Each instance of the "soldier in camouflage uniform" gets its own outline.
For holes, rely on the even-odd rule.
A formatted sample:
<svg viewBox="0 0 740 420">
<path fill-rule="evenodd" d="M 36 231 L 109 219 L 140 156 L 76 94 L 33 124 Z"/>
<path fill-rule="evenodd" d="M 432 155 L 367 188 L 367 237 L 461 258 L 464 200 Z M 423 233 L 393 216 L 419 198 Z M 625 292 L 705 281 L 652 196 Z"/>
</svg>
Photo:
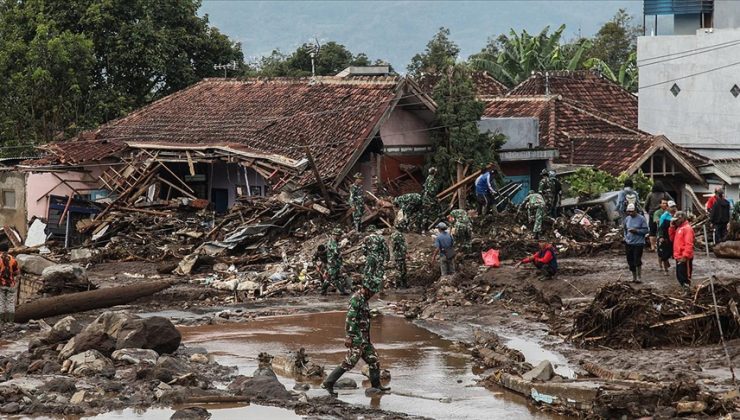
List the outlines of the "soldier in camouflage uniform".
<svg viewBox="0 0 740 420">
<path fill-rule="evenodd" d="M 465 210 L 455 209 L 450 212 L 448 219 L 452 228 L 452 235 L 456 243 L 465 253 L 469 253 L 471 251 L 472 231 L 472 222 Z"/>
<path fill-rule="evenodd" d="M 407 277 L 407 267 L 406 263 L 407 251 L 407 244 L 403 233 L 399 230 L 395 230 L 391 236 L 391 240 L 393 248 L 393 257 L 398 274 L 398 281 L 396 286 L 400 288 L 408 288 Z"/>
<path fill-rule="evenodd" d="M 533 228 L 532 229 L 536 239 L 539 239 L 542 229 L 542 225 L 546 208 L 546 204 L 545 200 L 541 194 L 530 190 L 530 191 L 523 203 L 526 207 L 528 216 L 529 223 L 534 223 Z"/>
<path fill-rule="evenodd" d="M 370 339 L 370 326 L 371 322 L 368 302 L 374 294 L 378 292 L 381 284 L 366 276 L 360 289 L 351 296 L 346 318 L 345 329 L 346 334 L 345 345 L 348 349 L 345 359 L 341 364 L 331 372 L 322 384 L 322 388 L 326 389 L 331 396 L 338 396 L 333 387 L 337 381 L 344 373 L 353 368 L 361 358 L 369 366 L 369 375 L 371 387 L 383 392 L 391 389 L 381 385 L 380 378 L 380 367 L 378 355 Z"/>
<path fill-rule="evenodd" d="M 417 230 L 420 228 L 421 222 L 419 218 L 422 207 L 422 196 L 417 193 L 409 193 L 396 197 L 394 200 L 395 205 L 404 213 L 404 220 L 400 221 L 397 226 L 399 229 L 404 230 L 412 229 Z"/>
<path fill-rule="evenodd" d="M 369 229 L 373 233 L 365 238 L 363 252 L 366 257 L 366 261 L 364 271 L 364 281 L 373 284 L 377 284 L 379 289 L 385 275 L 385 264 L 389 259 L 389 251 L 386 242 L 382 235 L 376 230 L 374 226 L 370 226 Z"/>
<path fill-rule="evenodd" d="M 423 185 L 422 198 L 422 214 L 423 228 L 427 227 L 432 223 L 436 221 L 441 211 L 440 208 L 439 202 L 436 196 L 439 188 L 439 183 L 436 177 L 437 170 L 433 166 L 428 170 L 428 175 Z"/>
<path fill-rule="evenodd" d="M 545 201 L 545 208 L 546 214 L 549 214 L 554 204 L 554 189 L 555 187 L 553 179 L 549 175 L 547 169 L 543 169 L 541 172 L 541 177 L 538 188 L 538 191 L 542 196 Z"/>
<path fill-rule="evenodd" d="M 342 233 L 341 229 L 336 228 L 332 231 L 332 235 L 326 245 L 327 275 L 322 278 L 321 292 L 322 296 L 326 294 L 330 284 L 334 284 L 338 291 L 344 295 L 348 294 L 345 288 L 345 281 L 342 276 L 341 272 L 342 264 L 342 258 L 341 251 L 339 247 L 338 240 Z"/>
<path fill-rule="evenodd" d="M 348 203 L 352 211 L 353 228 L 360 233 L 362 219 L 364 214 L 364 196 L 363 177 L 361 173 L 356 173 L 354 176 L 354 182 L 350 188 L 349 203 Z"/>
</svg>

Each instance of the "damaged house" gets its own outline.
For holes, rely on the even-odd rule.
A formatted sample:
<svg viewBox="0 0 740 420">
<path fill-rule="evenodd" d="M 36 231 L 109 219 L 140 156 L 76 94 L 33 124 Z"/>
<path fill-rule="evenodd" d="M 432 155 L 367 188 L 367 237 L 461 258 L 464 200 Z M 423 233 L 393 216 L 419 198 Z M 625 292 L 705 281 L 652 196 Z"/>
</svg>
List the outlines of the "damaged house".
<svg viewBox="0 0 740 420">
<path fill-rule="evenodd" d="M 425 156 L 431 149 L 429 137 L 435 109 L 434 101 L 413 82 L 405 78 L 379 76 L 373 77 L 256 80 L 207 79 L 69 140 L 44 146 L 45 157 L 24 162 L 17 167 L 26 173 L 26 216 L 41 218 L 61 231 L 106 210 L 102 207 L 78 204 L 77 199 L 145 209 L 165 200 L 182 197 L 190 206 L 201 207 L 209 205 L 218 213 L 226 212 L 240 196 L 268 195 L 277 190 L 292 190 L 320 183 L 326 189 L 339 190 L 355 171 L 363 173 L 368 190 L 382 186 L 394 194 L 419 188 Z"/>
</svg>

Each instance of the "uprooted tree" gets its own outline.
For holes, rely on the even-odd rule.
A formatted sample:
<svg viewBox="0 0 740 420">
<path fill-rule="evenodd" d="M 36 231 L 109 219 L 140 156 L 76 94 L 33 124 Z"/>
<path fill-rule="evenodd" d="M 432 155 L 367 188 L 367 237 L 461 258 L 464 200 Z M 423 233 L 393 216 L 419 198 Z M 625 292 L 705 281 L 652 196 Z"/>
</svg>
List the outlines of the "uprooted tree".
<svg viewBox="0 0 740 420">
<path fill-rule="evenodd" d="M 431 157 L 429 163 L 438 169 L 439 177 L 443 185 L 450 185 L 456 180 L 457 166 L 458 161 L 467 165 L 474 171 L 481 168 L 490 163 L 498 160 L 498 151 L 506 138 L 500 134 L 480 133 L 478 124 L 484 112 L 485 104 L 476 99 L 474 86 L 468 69 L 462 64 L 448 67 L 435 89 L 433 95 L 437 105 L 434 125 L 440 129 L 431 136 L 436 150 Z"/>
</svg>

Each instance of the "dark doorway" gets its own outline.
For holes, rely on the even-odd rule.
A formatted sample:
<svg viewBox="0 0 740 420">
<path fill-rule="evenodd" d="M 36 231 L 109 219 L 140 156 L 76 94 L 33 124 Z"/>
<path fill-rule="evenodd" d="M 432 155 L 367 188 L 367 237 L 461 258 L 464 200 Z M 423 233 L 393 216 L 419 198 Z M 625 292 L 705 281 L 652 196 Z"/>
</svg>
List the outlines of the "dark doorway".
<svg viewBox="0 0 740 420">
<path fill-rule="evenodd" d="M 214 204 L 215 212 L 219 214 L 223 214 L 227 212 L 228 206 L 228 189 L 213 188 L 211 200 Z"/>
</svg>

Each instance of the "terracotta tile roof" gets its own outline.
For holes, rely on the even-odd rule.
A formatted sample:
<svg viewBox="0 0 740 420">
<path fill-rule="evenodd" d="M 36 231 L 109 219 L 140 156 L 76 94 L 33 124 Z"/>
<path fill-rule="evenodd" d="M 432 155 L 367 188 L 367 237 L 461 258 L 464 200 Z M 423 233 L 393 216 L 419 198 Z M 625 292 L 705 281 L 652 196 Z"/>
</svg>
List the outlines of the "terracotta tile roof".
<svg viewBox="0 0 740 420">
<path fill-rule="evenodd" d="M 235 80 L 225 79 L 207 79 L 137 110 L 126 116 L 103 125 L 91 133 L 96 142 L 107 141 L 107 151 L 123 144 L 193 147 L 212 146 L 225 147 L 259 153 L 274 154 L 297 160 L 305 156 L 304 145 L 309 146 L 323 177 L 336 177 L 368 137 L 401 90 L 405 80 L 392 77 L 372 77 L 344 80 L 331 77 L 324 77 L 311 84 L 308 79 Z M 89 153 L 88 142 L 69 141 L 55 144 L 53 151 L 72 160 L 97 158 L 104 151 Z"/>
<path fill-rule="evenodd" d="M 550 95 L 558 95 L 566 99 L 577 103 L 582 107 L 608 115 L 610 119 L 621 122 L 621 124 L 636 130 L 638 126 L 638 101 L 637 97 L 613 82 L 603 77 L 600 73 L 587 70 L 579 71 L 552 71 L 546 76 L 542 73 L 536 73 L 509 91 L 507 96 L 522 96 L 545 95 L 549 92 Z"/>
<path fill-rule="evenodd" d="M 650 149 L 654 140 L 653 136 L 643 135 L 620 136 L 598 135 L 582 137 L 572 137 L 572 158 L 569 156 L 568 163 L 586 165 L 591 165 L 597 169 L 617 175 L 626 170 L 637 161 Z"/>
<path fill-rule="evenodd" d="M 508 90 L 507 87 L 485 71 L 473 71 L 471 75 L 476 90 L 476 94 L 481 97 L 492 96 L 502 96 L 506 94 Z M 432 95 L 434 88 L 441 78 L 441 75 L 431 74 L 425 74 L 416 81 L 426 94 Z"/>
<path fill-rule="evenodd" d="M 98 161 L 116 154 L 127 148 L 126 144 L 120 141 L 111 141 L 105 140 L 101 141 L 95 140 L 76 140 L 56 143 L 52 143 L 42 147 L 42 149 L 52 153 L 56 158 L 54 163 L 69 164 L 79 164 L 91 161 Z M 37 164 L 46 162 L 51 163 L 50 158 L 42 159 L 37 162 Z"/>
</svg>

